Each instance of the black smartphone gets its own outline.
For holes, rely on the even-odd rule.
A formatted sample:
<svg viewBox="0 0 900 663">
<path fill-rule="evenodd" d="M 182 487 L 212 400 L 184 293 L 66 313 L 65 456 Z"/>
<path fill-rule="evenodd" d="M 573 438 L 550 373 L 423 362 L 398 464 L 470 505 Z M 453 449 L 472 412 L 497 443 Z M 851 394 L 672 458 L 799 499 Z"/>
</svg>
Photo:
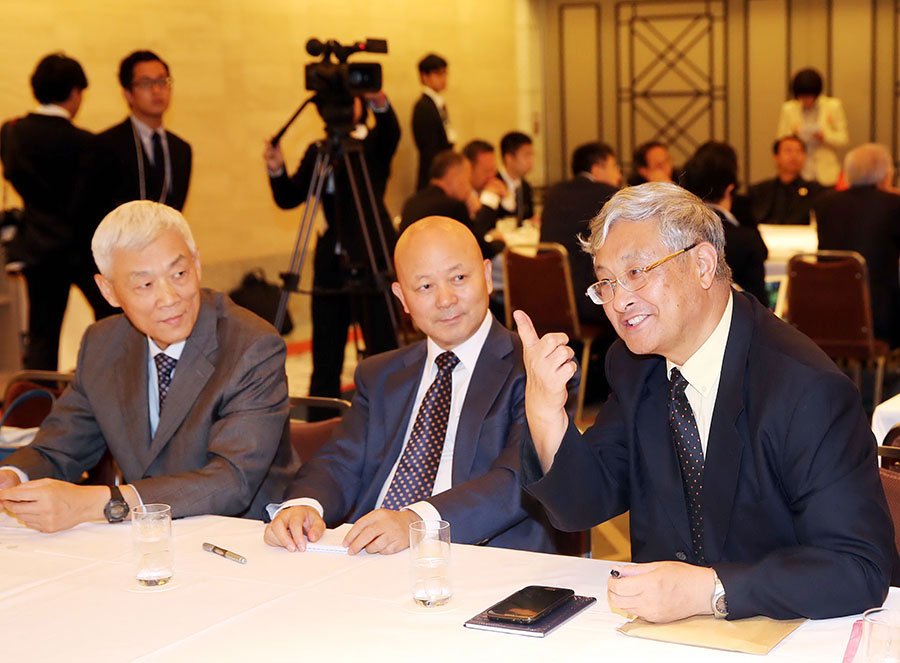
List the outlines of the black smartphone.
<svg viewBox="0 0 900 663">
<path fill-rule="evenodd" d="M 539 586 L 528 586 L 516 592 L 489 608 L 487 612 L 488 619 L 523 624 L 531 624 L 538 620 L 572 598 L 574 594 L 573 589 Z"/>
</svg>

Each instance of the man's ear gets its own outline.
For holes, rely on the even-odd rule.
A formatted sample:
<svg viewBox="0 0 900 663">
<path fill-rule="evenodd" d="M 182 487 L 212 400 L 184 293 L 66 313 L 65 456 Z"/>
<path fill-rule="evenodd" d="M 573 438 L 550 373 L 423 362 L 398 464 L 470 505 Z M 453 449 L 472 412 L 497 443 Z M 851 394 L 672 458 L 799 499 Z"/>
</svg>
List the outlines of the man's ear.
<svg viewBox="0 0 900 663">
<path fill-rule="evenodd" d="M 483 260 L 484 266 L 484 275 L 486 282 L 488 295 L 492 294 L 494 289 L 492 277 L 492 262 L 488 259 Z"/>
<path fill-rule="evenodd" d="M 111 306 L 121 308 L 118 298 L 116 297 L 112 282 L 107 279 L 101 274 L 95 274 L 94 279 L 102 295 Z"/>
<path fill-rule="evenodd" d="M 392 292 L 398 299 L 401 303 L 403 307 L 404 312 L 408 314 L 410 313 L 405 301 L 403 293 L 399 283 L 397 282 L 393 282 L 391 288 Z"/>
<path fill-rule="evenodd" d="M 195 249 L 192 258 L 194 262 L 194 265 L 198 282 L 201 280 L 202 274 L 201 264 L 199 252 L 199 249 Z"/>
<path fill-rule="evenodd" d="M 695 261 L 702 288 L 709 289 L 715 280 L 718 263 L 718 258 L 716 249 L 708 242 L 701 242 L 691 251 L 695 256 Z"/>
</svg>

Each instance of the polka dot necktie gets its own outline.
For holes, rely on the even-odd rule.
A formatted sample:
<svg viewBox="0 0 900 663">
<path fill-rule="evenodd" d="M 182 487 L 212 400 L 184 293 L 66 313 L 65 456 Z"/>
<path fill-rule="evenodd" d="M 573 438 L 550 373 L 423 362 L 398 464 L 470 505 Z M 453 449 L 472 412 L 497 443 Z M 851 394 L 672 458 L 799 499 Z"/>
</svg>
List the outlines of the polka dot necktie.
<svg viewBox="0 0 900 663">
<path fill-rule="evenodd" d="M 159 409 L 161 413 L 171 382 L 172 374 L 178 361 L 162 352 L 159 352 L 154 358 L 156 364 L 158 376 L 159 402 Z"/>
<path fill-rule="evenodd" d="M 431 496 L 446 435 L 452 396 L 452 371 L 460 361 L 454 353 L 447 351 L 436 357 L 435 362 L 438 368 L 437 376 L 427 390 L 419 409 L 407 444 L 382 504 L 383 508 L 397 510 Z"/>
<path fill-rule="evenodd" d="M 703 518 L 701 500 L 704 458 L 698 429 L 694 415 L 685 393 L 688 383 L 678 369 L 673 368 L 671 372 L 671 388 L 669 404 L 669 420 L 680 465 L 687 505 L 694 556 L 698 563 L 705 564 L 705 554 L 703 546 Z"/>
</svg>

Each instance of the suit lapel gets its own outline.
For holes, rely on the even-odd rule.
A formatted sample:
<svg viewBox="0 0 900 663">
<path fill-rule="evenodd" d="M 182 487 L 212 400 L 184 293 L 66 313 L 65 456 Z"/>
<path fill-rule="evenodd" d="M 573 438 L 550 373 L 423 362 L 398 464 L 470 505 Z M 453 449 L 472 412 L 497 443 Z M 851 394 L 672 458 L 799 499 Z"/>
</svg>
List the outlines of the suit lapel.
<svg viewBox="0 0 900 663">
<path fill-rule="evenodd" d="M 382 461 L 362 499 L 358 501 L 357 517 L 373 508 L 386 479 L 398 457 L 409 423 L 415 398 L 424 368 L 426 353 L 426 344 L 422 342 L 414 347 L 403 357 L 401 367 L 386 378 L 383 397 L 384 407 L 384 420 Z M 378 453 L 382 450 L 374 450 Z"/>
<path fill-rule="evenodd" d="M 744 442 L 737 428 L 737 421 L 744 408 L 743 396 L 749 345 L 753 330 L 753 314 L 751 306 L 746 297 L 735 292 L 733 313 L 709 435 L 704 470 L 702 501 L 706 524 L 704 535 L 708 561 L 713 562 L 720 558 L 730 522 Z"/>
<path fill-rule="evenodd" d="M 647 393 L 639 399 L 636 420 L 637 435 L 641 451 L 645 459 L 651 483 L 658 493 L 658 497 L 674 528 L 682 540 L 682 545 L 687 551 L 692 549 L 685 494 L 680 466 L 672 437 L 668 416 L 669 382 L 667 378 L 665 361 L 661 359 L 649 375 L 645 389 Z"/>
<path fill-rule="evenodd" d="M 490 408 L 494 403 L 513 367 L 513 363 L 510 358 L 513 348 L 509 335 L 502 329 L 498 321 L 494 319 L 470 380 L 466 396 L 462 406 L 456 434 L 453 454 L 452 485 L 459 485 L 469 478 L 474 459 L 481 427 Z"/>
<path fill-rule="evenodd" d="M 114 454 L 125 478 L 139 478 L 150 461 L 150 430 L 148 400 L 148 377 L 147 370 L 149 350 L 146 337 L 131 326 L 129 322 L 122 320 L 128 327 L 120 356 L 111 365 L 115 364 L 116 388 L 114 396 L 118 403 L 118 410 L 123 416 L 124 440 L 127 440 L 127 453 Z M 116 445 L 117 440 L 112 440 L 112 446 Z M 111 440 L 107 440 L 108 447 Z"/>
<path fill-rule="evenodd" d="M 165 404 L 160 414 L 159 425 L 150 445 L 150 457 L 144 471 L 166 446 L 178 429 L 212 375 L 215 368 L 211 360 L 218 347 L 216 334 L 217 314 L 216 307 L 209 294 L 202 294 L 200 312 L 191 334 L 188 338 L 181 356 L 177 364 Z"/>
</svg>

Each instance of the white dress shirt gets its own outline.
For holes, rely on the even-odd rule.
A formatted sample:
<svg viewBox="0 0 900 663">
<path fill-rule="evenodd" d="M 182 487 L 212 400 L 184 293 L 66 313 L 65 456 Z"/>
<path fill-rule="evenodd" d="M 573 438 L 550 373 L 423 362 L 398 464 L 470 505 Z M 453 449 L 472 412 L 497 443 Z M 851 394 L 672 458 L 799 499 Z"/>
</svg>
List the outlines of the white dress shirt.
<svg viewBox="0 0 900 663">
<path fill-rule="evenodd" d="M 696 421 L 704 457 L 706 459 L 709 433 L 721 376 L 723 361 L 732 319 L 733 305 L 733 294 L 730 293 L 727 305 L 720 320 L 712 333 L 694 354 L 681 367 L 666 359 L 667 373 L 671 380 L 671 370 L 677 367 L 688 383 L 685 392 Z"/>
<path fill-rule="evenodd" d="M 152 137 L 155 132 L 160 135 L 165 165 L 165 174 L 167 185 L 167 192 L 172 192 L 172 182 L 171 161 L 166 131 L 162 126 L 155 130 L 150 127 L 139 119 L 132 115 L 131 120 L 134 127 L 137 132 L 142 144 L 143 150 L 152 166 L 154 164 L 154 154 Z"/>
<path fill-rule="evenodd" d="M 452 350 L 459 360 L 452 374 L 452 389 L 451 404 L 446 435 L 432 492 L 432 496 L 452 488 L 452 469 L 456 435 L 461 411 L 478 358 L 489 333 L 493 318 L 488 311 L 482 323 L 470 338 Z M 413 405 L 402 448 L 380 491 L 375 507 L 380 508 L 411 436 L 412 429 L 425 394 L 437 375 L 436 357 L 445 351 L 428 337 L 425 366 Z M 302 505 L 312 506 L 325 519 L 323 506 L 313 498 L 294 498 L 279 505 L 271 504 L 266 508 L 272 518 L 281 510 L 288 507 Z M 439 511 L 427 501 L 420 501 L 404 507 L 413 511 L 423 520 L 441 520 Z"/>
<path fill-rule="evenodd" d="M 512 214 L 516 213 L 519 190 L 522 185 L 521 178 L 514 178 L 502 166 L 498 168 L 498 174 L 505 184 L 507 188 L 507 195 L 500 200 L 500 204 L 507 213 Z"/>
</svg>

